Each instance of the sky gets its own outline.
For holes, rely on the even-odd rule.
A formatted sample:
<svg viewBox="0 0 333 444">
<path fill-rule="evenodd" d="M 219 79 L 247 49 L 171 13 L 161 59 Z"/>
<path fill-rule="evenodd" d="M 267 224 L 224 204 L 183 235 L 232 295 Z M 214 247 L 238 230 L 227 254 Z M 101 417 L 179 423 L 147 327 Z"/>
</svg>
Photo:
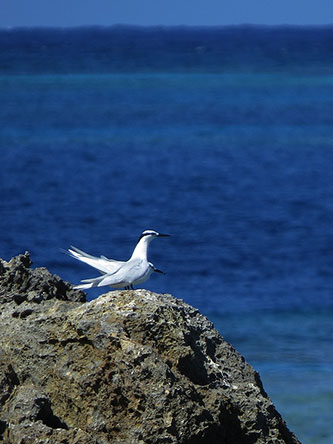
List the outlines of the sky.
<svg viewBox="0 0 333 444">
<path fill-rule="evenodd" d="M 311 25 L 333 24 L 333 0 L 188 0 L 46 0 L 0 0 L 0 28 L 23 26 L 59 26 L 63 27 L 89 25 L 99 25 L 106 26 L 116 24 L 153 25 L 202 25 L 206 26 L 246 24 L 255 24 L 276 25 L 280 24 Z"/>
</svg>

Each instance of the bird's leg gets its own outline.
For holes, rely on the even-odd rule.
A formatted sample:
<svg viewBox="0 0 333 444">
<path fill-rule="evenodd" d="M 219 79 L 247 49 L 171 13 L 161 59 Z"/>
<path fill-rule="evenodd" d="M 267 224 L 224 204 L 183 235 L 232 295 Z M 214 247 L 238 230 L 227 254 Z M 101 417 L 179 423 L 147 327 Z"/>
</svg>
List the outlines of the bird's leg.
<svg viewBox="0 0 333 444">
<path fill-rule="evenodd" d="M 129 286 L 125 286 L 125 290 L 129 290 L 131 288 Z"/>
<path fill-rule="evenodd" d="M 134 289 L 134 287 L 132 283 L 130 286 L 130 287 L 133 291 Z"/>
</svg>

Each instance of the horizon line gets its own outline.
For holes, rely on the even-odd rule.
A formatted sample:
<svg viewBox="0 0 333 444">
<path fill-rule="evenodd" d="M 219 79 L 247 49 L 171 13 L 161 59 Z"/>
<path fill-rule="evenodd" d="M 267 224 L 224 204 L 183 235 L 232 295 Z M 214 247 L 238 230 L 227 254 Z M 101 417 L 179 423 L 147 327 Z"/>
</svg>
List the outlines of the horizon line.
<svg viewBox="0 0 333 444">
<path fill-rule="evenodd" d="M 332 23 L 322 24 L 291 24 L 287 23 L 275 24 L 249 23 L 230 24 L 212 25 L 190 25 L 186 24 L 170 25 L 161 24 L 153 25 L 130 24 L 126 23 L 117 23 L 108 25 L 94 24 L 68 25 L 16 25 L 0 26 L 0 31 L 24 30 L 45 29 L 70 29 L 95 28 L 105 29 L 116 28 L 139 29 L 186 29 L 191 30 L 196 29 L 198 30 L 232 28 L 283 28 L 310 28 L 314 29 L 321 28 L 333 28 L 333 21 Z"/>
</svg>

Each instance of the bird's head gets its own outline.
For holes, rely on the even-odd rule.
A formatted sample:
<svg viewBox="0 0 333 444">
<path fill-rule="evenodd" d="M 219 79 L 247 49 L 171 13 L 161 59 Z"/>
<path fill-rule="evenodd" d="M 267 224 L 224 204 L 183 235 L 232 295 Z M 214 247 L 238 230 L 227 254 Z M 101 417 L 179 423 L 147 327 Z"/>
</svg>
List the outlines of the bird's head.
<svg viewBox="0 0 333 444">
<path fill-rule="evenodd" d="M 167 234 L 163 234 L 153 230 L 145 230 L 143 232 L 138 240 L 139 242 L 142 238 L 146 238 L 148 240 L 146 241 L 151 241 L 153 239 L 157 237 L 167 237 L 171 235 Z"/>
</svg>

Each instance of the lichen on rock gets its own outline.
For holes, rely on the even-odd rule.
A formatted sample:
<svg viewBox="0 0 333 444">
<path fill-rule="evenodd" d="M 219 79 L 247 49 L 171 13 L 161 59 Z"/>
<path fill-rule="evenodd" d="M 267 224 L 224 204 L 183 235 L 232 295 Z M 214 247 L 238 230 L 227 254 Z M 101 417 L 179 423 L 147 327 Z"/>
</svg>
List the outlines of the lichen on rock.
<svg viewBox="0 0 333 444">
<path fill-rule="evenodd" d="M 289 430 L 264 390 L 258 374 L 231 345 L 222 338 L 209 320 L 188 304 L 169 295 L 153 293 L 145 290 L 127 291 L 112 291 L 88 303 L 83 294 L 44 269 L 30 269 L 31 261 L 27 253 L 0 264 L 0 335 L 0 439 L 7 443 L 26 444 L 39 443 L 146 444 L 219 444 L 260 444 L 299 443 L 297 439 Z"/>
</svg>

